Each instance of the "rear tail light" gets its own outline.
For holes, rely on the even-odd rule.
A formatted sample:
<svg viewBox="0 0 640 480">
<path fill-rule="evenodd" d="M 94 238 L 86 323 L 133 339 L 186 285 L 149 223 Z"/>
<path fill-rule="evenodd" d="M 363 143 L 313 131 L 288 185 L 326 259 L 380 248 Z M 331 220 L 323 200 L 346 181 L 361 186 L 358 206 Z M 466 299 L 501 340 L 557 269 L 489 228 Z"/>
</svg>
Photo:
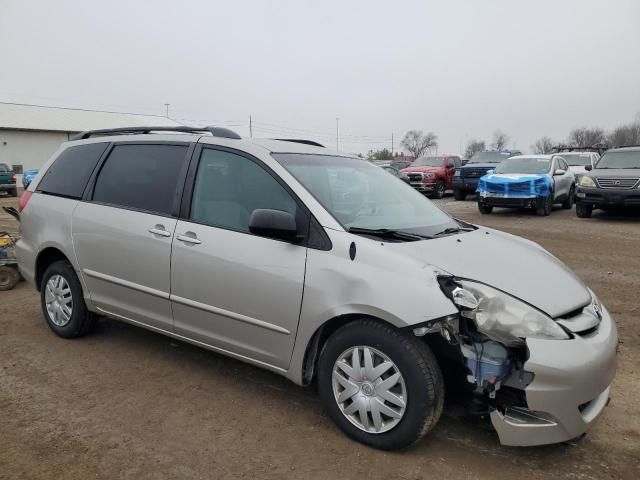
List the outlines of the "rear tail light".
<svg viewBox="0 0 640 480">
<path fill-rule="evenodd" d="M 18 208 L 19 212 L 22 212 L 26 207 L 28 202 L 32 195 L 32 192 L 25 190 L 20 198 Z"/>
<path fill-rule="evenodd" d="M 16 175 L 14 174 L 12 177 L 12 181 L 15 183 L 17 179 Z"/>
</svg>

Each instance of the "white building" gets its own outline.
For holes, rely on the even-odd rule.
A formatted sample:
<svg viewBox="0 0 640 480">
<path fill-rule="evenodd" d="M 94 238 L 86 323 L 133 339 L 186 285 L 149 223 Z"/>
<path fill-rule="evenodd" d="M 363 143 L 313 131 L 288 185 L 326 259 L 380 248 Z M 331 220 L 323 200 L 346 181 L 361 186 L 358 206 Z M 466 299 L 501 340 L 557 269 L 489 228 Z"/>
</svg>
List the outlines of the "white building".
<svg viewBox="0 0 640 480">
<path fill-rule="evenodd" d="M 22 166 L 22 170 L 39 169 L 59 147 L 62 142 L 66 141 L 75 133 L 88 130 L 138 126 L 175 126 L 180 124 L 162 116 L 130 114 L 69 108 L 39 106 L 0 102 L 0 162 L 13 166 Z"/>
</svg>

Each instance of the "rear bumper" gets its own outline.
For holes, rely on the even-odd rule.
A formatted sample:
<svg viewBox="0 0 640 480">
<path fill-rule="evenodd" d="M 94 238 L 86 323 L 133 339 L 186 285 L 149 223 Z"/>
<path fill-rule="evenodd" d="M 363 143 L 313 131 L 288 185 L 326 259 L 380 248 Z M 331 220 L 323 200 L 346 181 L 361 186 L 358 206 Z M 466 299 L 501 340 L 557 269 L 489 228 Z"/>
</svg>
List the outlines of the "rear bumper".
<svg viewBox="0 0 640 480">
<path fill-rule="evenodd" d="M 0 191 L 12 191 L 16 189 L 17 188 L 17 184 L 15 183 L 10 183 L 6 184 L 0 184 Z"/>
<path fill-rule="evenodd" d="M 608 189 L 596 188 L 578 187 L 576 194 L 576 202 L 593 205 L 597 207 L 602 206 L 640 206 L 640 188 L 626 189 Z"/>
<path fill-rule="evenodd" d="M 617 329 L 607 310 L 603 307 L 603 317 L 597 332 L 584 336 L 576 335 L 572 340 L 550 340 L 528 339 L 529 358 L 524 365 L 525 370 L 534 374 L 534 380 L 524 389 L 529 410 L 523 409 L 512 414 L 508 410 L 504 412 L 492 411 L 490 417 L 502 444 L 514 446 L 531 446 L 563 442 L 584 434 L 593 424 L 608 404 L 610 388 L 616 371 Z"/>
</svg>

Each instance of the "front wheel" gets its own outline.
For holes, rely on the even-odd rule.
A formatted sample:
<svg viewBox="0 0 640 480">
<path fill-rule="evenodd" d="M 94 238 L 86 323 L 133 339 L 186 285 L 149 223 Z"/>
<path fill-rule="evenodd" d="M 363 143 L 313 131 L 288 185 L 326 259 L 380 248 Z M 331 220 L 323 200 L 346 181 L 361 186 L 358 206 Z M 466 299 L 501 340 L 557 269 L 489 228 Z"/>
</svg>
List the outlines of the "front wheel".
<svg viewBox="0 0 640 480">
<path fill-rule="evenodd" d="M 435 188 L 434 195 L 433 193 L 434 198 L 438 199 L 442 199 L 444 197 L 445 193 L 446 187 L 444 182 L 440 181 L 441 182 L 438 182 Z"/>
<path fill-rule="evenodd" d="M 96 322 L 96 315 L 88 311 L 84 301 L 82 287 L 72 265 L 65 261 L 58 261 L 51 264 L 46 270 L 43 276 L 40 289 L 42 310 L 48 325 L 57 335 L 66 338 L 73 338 L 85 335 L 92 330 Z"/>
<path fill-rule="evenodd" d="M 466 196 L 466 192 L 463 190 L 459 189 L 455 188 L 457 189 L 454 189 L 454 199 L 457 201 L 461 201 L 465 200 Z"/>
<path fill-rule="evenodd" d="M 551 192 L 549 196 L 546 197 L 536 209 L 536 214 L 539 216 L 548 216 L 551 214 L 553 203 L 553 192 Z"/>
<path fill-rule="evenodd" d="M 349 323 L 336 331 L 327 341 L 321 353 L 318 368 L 318 388 L 321 399 L 330 417 L 349 437 L 373 447 L 385 450 L 394 450 L 408 447 L 425 435 L 437 422 L 441 414 L 444 400 L 444 386 L 442 374 L 436 359 L 427 345 L 416 337 L 377 320 L 364 319 Z"/>
<path fill-rule="evenodd" d="M 493 206 L 487 205 L 483 203 L 479 202 L 478 203 L 478 208 L 481 214 L 491 214 L 493 210 Z"/>
<path fill-rule="evenodd" d="M 586 204 L 582 203 L 576 203 L 576 214 L 578 218 L 590 218 L 592 214 L 593 209 L 593 205 Z"/>
<path fill-rule="evenodd" d="M 570 209 L 573 207 L 575 198 L 575 188 L 572 186 L 567 197 L 563 203 L 562 204 L 562 208 L 565 209 Z"/>
</svg>

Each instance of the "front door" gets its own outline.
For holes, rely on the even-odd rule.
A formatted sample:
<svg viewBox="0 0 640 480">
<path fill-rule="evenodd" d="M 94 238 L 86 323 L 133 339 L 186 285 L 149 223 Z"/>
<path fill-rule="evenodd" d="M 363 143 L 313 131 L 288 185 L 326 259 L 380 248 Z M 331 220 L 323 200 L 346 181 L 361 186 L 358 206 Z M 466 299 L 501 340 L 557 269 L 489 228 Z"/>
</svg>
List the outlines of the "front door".
<svg viewBox="0 0 640 480">
<path fill-rule="evenodd" d="M 299 205 L 290 194 L 258 160 L 229 151 L 203 147 L 201 152 L 187 219 L 178 221 L 173 247 L 171 272 L 172 284 L 171 296 L 176 333 L 218 348 L 226 352 L 281 368 L 288 367 L 298 325 L 303 289 L 307 247 L 253 235 L 248 231 L 249 217 L 256 208 L 267 208 L 286 211 L 300 217 Z"/>
<path fill-rule="evenodd" d="M 114 147 L 99 171 L 92 194 L 88 200 L 79 203 L 73 214 L 72 238 L 79 266 L 92 301 L 101 312 L 114 317 L 168 331 L 174 330 L 170 301 L 170 257 L 173 235 L 177 221 L 176 192 L 186 166 L 187 145 L 147 145 L 119 144 Z"/>
</svg>

